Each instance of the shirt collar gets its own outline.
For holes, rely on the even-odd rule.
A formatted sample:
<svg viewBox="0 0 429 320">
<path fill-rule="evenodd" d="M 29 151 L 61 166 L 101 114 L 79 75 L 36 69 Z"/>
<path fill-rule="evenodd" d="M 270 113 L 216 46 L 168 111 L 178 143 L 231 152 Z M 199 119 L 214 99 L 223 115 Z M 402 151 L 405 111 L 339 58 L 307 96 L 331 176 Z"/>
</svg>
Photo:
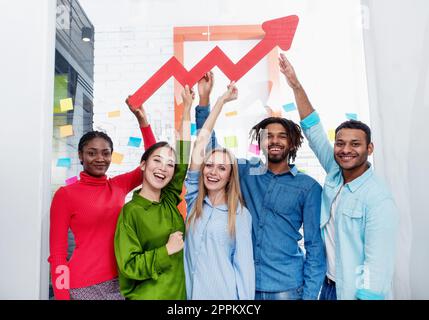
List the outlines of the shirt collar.
<svg viewBox="0 0 429 320">
<path fill-rule="evenodd" d="M 352 193 L 358 190 L 373 174 L 373 172 L 372 167 L 370 163 L 368 163 L 369 167 L 368 168 L 362 175 L 350 182 L 346 184 L 346 185 Z"/>
<path fill-rule="evenodd" d="M 106 184 L 108 179 L 106 175 L 99 177 L 97 177 L 90 175 L 84 171 L 83 171 L 81 172 L 80 173 L 80 182 L 85 184 L 92 185 L 102 185 Z"/>
<path fill-rule="evenodd" d="M 164 197 L 164 194 L 161 192 L 160 202 L 152 201 L 145 198 L 140 195 L 141 188 L 133 192 L 132 201 L 138 204 L 144 208 L 146 210 L 148 210 L 151 206 L 160 204 L 160 203 Z"/>
<path fill-rule="evenodd" d="M 228 209 L 227 204 L 220 204 L 222 205 L 218 205 L 214 207 L 214 208 L 218 209 L 222 211 L 228 212 Z M 213 207 L 213 206 L 208 196 L 205 196 L 204 200 L 212 209 Z"/>
<path fill-rule="evenodd" d="M 289 164 L 289 166 L 290 170 L 284 173 L 279 174 L 275 174 L 270 170 L 269 170 L 267 165 L 262 162 L 262 160 L 261 159 L 259 168 L 266 170 L 266 171 L 271 173 L 271 174 L 280 176 L 285 175 L 290 173 L 291 175 L 295 177 L 299 172 L 295 164 Z"/>
</svg>

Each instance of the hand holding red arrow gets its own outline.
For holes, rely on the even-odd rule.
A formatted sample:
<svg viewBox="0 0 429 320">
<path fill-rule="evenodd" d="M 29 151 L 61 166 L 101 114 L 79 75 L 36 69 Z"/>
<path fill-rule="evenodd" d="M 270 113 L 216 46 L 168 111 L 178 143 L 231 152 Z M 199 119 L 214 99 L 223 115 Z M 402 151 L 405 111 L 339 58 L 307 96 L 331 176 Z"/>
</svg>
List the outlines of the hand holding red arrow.
<svg viewBox="0 0 429 320">
<path fill-rule="evenodd" d="M 174 57 L 169 60 L 130 97 L 128 102 L 134 109 L 141 105 L 173 75 L 182 86 L 188 85 L 190 88 L 209 71 L 216 66 L 232 81 L 237 81 L 242 77 L 262 59 L 274 48 L 278 46 L 285 51 L 289 49 L 292 43 L 299 20 L 297 16 L 294 15 L 267 21 L 262 24 L 262 28 L 265 32 L 264 38 L 253 48 L 235 64 L 229 58 L 221 49 L 217 46 L 212 50 L 188 72 L 179 61 Z"/>
</svg>

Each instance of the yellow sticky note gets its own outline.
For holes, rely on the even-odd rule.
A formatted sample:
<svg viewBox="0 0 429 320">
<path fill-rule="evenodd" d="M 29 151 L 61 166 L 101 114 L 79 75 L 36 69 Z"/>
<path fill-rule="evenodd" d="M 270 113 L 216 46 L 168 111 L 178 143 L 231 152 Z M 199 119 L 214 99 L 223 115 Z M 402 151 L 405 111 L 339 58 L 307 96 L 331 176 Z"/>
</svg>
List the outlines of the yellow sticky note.
<svg viewBox="0 0 429 320">
<path fill-rule="evenodd" d="M 124 156 L 125 155 L 115 152 L 113 152 L 112 155 L 112 163 L 117 164 L 121 164 L 123 160 Z"/>
<path fill-rule="evenodd" d="M 74 135 L 73 134 L 73 126 L 71 125 L 63 125 L 65 126 L 60 126 L 60 137 L 62 138 L 66 137 Z"/>
<path fill-rule="evenodd" d="M 231 111 L 233 112 L 229 112 L 225 114 L 227 116 L 225 117 L 230 117 L 237 116 L 238 112 L 237 114 L 237 111 Z"/>
<path fill-rule="evenodd" d="M 229 148 L 236 148 L 238 146 L 237 137 L 235 136 L 229 136 L 224 138 L 225 144 L 226 147 Z"/>
<path fill-rule="evenodd" d="M 113 111 L 108 113 L 108 118 L 111 118 L 120 117 L 120 110 L 116 110 L 118 111 Z"/>
<path fill-rule="evenodd" d="M 328 138 L 330 142 L 334 142 L 335 140 L 335 129 L 329 129 L 328 132 Z"/>
<path fill-rule="evenodd" d="M 60 110 L 61 112 L 65 112 L 71 110 L 73 110 L 73 103 L 72 98 L 69 98 L 65 99 L 61 99 L 60 102 Z"/>
</svg>

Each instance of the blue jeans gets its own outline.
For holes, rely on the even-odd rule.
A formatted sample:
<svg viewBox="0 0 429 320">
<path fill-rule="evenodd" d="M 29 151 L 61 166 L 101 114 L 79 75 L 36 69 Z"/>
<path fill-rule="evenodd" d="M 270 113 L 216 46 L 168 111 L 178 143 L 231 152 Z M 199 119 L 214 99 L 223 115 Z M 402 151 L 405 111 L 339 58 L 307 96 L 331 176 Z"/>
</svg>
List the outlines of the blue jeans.
<svg viewBox="0 0 429 320">
<path fill-rule="evenodd" d="M 256 291 L 255 296 L 255 300 L 302 300 L 303 290 L 303 286 L 300 287 L 280 292 L 272 292 Z"/>
<path fill-rule="evenodd" d="M 325 279 L 322 286 L 321 292 L 319 298 L 319 300 L 337 300 L 335 282 L 334 282 L 326 277 L 325 278 Z"/>
</svg>

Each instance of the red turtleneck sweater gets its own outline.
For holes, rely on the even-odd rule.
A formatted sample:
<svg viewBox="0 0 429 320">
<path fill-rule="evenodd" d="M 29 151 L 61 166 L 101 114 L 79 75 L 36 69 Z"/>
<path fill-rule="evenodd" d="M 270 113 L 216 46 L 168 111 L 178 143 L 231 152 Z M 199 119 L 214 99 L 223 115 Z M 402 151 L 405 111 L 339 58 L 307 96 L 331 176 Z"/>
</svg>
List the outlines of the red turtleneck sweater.
<svg viewBox="0 0 429 320">
<path fill-rule="evenodd" d="M 138 166 L 135 170 L 112 178 L 91 176 L 84 172 L 80 172 L 80 180 L 72 185 L 59 188 L 53 197 L 50 213 L 50 256 L 48 260 L 51 265 L 52 284 L 54 289 L 55 298 L 66 300 L 70 299 L 66 278 L 68 269 L 70 288 L 81 288 L 111 280 L 117 277 L 117 270 L 114 252 L 114 237 L 118 216 L 123 205 L 127 194 L 142 183 L 142 171 Z M 141 129 L 146 150 L 156 142 L 150 126 Z M 68 234 L 69 227 L 74 234 L 76 246 L 71 258 L 67 262 Z"/>
</svg>

